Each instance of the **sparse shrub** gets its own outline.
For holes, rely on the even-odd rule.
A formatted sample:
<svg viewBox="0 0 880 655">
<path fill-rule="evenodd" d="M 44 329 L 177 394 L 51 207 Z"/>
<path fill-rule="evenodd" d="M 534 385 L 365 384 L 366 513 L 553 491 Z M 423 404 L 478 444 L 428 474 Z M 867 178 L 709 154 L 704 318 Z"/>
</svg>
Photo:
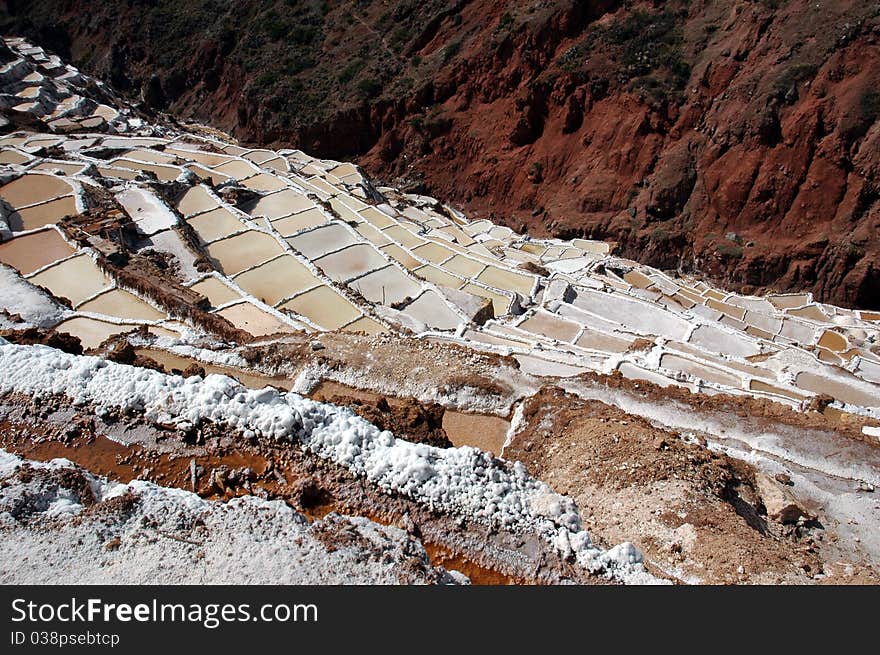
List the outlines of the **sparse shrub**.
<svg viewBox="0 0 880 655">
<path fill-rule="evenodd" d="M 596 26 L 589 31 L 583 41 L 568 49 L 558 60 L 559 67 L 568 72 L 581 71 L 589 59 L 596 52 L 604 53 L 617 63 L 617 80 L 622 83 L 630 82 L 630 89 L 637 91 L 643 99 L 653 105 L 660 105 L 671 101 L 681 102 L 691 71 L 690 66 L 684 57 L 681 34 L 673 11 L 668 8 L 658 12 L 636 10 L 605 26 Z"/>
<path fill-rule="evenodd" d="M 658 244 L 662 244 L 666 243 L 670 241 L 672 237 L 668 230 L 662 227 L 658 227 L 650 234 L 649 239 L 653 243 Z"/>
<path fill-rule="evenodd" d="M 274 86 L 279 81 L 279 73 L 276 71 L 266 71 L 258 76 L 255 82 L 256 87 L 263 89 L 268 89 Z"/>
<path fill-rule="evenodd" d="M 370 77 L 366 77 L 358 82 L 357 87 L 362 97 L 366 99 L 373 99 L 381 93 L 382 89 L 382 84 L 374 78 Z"/>
<path fill-rule="evenodd" d="M 390 48 L 396 52 L 402 51 L 406 44 L 413 38 L 413 34 L 408 27 L 402 26 L 394 31 L 389 42 Z"/>
<path fill-rule="evenodd" d="M 880 118 L 880 92 L 872 89 L 864 93 L 860 101 L 860 109 L 864 120 L 869 126 L 875 122 Z"/>
<path fill-rule="evenodd" d="M 289 27 L 285 21 L 279 16 L 277 12 L 273 10 L 268 13 L 264 18 L 264 28 L 269 37 L 273 40 L 277 41 L 285 37 L 288 33 Z"/>
<path fill-rule="evenodd" d="M 814 78 L 818 71 L 817 65 L 808 63 L 798 63 L 786 68 L 773 84 L 772 96 L 781 102 L 785 102 L 791 104 L 797 97 L 796 92 L 798 84 L 807 80 Z"/>
<path fill-rule="evenodd" d="M 459 52 L 461 48 L 461 40 L 456 40 L 447 45 L 443 50 L 443 62 L 447 63 L 453 59 Z"/>
<path fill-rule="evenodd" d="M 532 163 L 529 169 L 527 174 L 530 181 L 535 184 L 538 184 L 543 181 L 544 173 L 544 167 L 542 163 L 537 161 Z"/>
<path fill-rule="evenodd" d="M 723 258 L 728 259 L 741 259 L 743 256 L 743 251 L 741 246 L 728 243 L 718 245 L 717 250 L 718 254 Z"/>
<path fill-rule="evenodd" d="M 339 83 L 346 84 L 352 80 L 364 67 L 366 62 L 361 59 L 356 59 L 351 62 L 339 73 L 338 77 Z"/>
<path fill-rule="evenodd" d="M 499 19 L 499 21 L 495 29 L 496 34 L 501 32 L 510 30 L 514 23 L 514 19 L 512 15 L 508 12 L 504 12 Z"/>
</svg>

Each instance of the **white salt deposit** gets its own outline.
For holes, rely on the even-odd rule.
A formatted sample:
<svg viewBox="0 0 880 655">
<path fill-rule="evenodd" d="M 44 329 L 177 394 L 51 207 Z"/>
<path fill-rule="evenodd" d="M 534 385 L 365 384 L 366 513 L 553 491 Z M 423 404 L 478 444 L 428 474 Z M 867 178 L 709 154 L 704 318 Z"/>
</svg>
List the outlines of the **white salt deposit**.
<svg viewBox="0 0 880 655">
<path fill-rule="evenodd" d="M 248 390 L 231 378 L 219 375 L 184 378 L 109 362 L 96 357 L 74 356 L 41 346 L 1 345 L 0 350 L 0 392 L 19 392 L 34 396 L 62 394 L 78 405 L 92 404 L 99 416 L 111 410 L 136 411 L 149 420 L 186 428 L 205 420 L 227 425 L 247 437 L 255 435 L 277 440 L 298 441 L 304 448 L 345 467 L 387 491 L 400 493 L 434 509 L 512 531 L 538 533 L 566 556 L 573 556 L 585 569 L 627 582 L 645 583 L 654 581 L 630 549 L 606 552 L 592 545 L 572 500 L 554 493 L 546 484 L 529 476 L 521 462 L 511 466 L 471 447 L 441 449 L 396 439 L 389 431 L 381 431 L 347 409 L 312 401 L 294 393 L 282 393 L 274 389 Z"/>
<path fill-rule="evenodd" d="M 69 312 L 50 296 L 20 277 L 15 270 L 0 263 L 0 309 L 9 313 L 20 315 L 22 320 L 29 325 L 44 328 L 54 326 Z"/>
<path fill-rule="evenodd" d="M 190 492 L 162 487 L 137 479 L 128 484 L 113 483 L 76 468 L 70 461 L 58 459 L 45 463 L 23 460 L 0 448 L 0 582 L 7 584 L 352 584 L 468 583 L 466 577 L 431 567 L 422 544 L 399 528 L 380 525 L 364 518 L 331 514 L 312 524 L 281 501 L 266 501 L 249 495 L 226 502 L 207 501 Z M 50 473 L 64 469 L 75 469 L 87 480 L 96 504 L 126 495 L 133 500 L 126 511 L 114 511 L 111 506 L 97 514 L 82 513 L 81 496 Z M 24 464 L 34 471 L 24 479 L 15 473 Z"/>
</svg>

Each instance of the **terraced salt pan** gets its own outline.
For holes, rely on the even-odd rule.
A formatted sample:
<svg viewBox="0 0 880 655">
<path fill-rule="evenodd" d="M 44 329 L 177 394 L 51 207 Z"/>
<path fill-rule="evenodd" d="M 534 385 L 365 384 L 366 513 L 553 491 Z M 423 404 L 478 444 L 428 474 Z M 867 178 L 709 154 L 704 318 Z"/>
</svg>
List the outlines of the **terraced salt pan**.
<svg viewBox="0 0 880 655">
<path fill-rule="evenodd" d="M 223 207 L 218 208 L 197 215 L 187 219 L 187 221 L 197 234 L 203 243 L 209 243 L 246 229 L 245 224 L 229 210 Z"/>
<path fill-rule="evenodd" d="M 239 180 L 252 176 L 260 172 L 258 168 L 251 163 L 243 160 L 235 159 L 216 166 L 212 170 Z"/>
<path fill-rule="evenodd" d="M 410 249 L 425 243 L 425 241 L 403 227 L 398 225 L 395 225 L 384 230 L 384 233 L 396 242 Z"/>
<path fill-rule="evenodd" d="M 880 363 L 862 357 L 860 360 L 857 372 L 860 377 L 875 383 L 880 384 Z"/>
<path fill-rule="evenodd" d="M 580 287 L 572 304 L 579 308 L 589 311 L 606 319 L 615 320 L 630 329 L 649 334 L 655 334 L 678 340 L 685 340 L 691 329 L 690 323 L 659 308 L 614 294 L 602 293 Z"/>
<path fill-rule="evenodd" d="M 731 373 L 722 370 L 715 367 L 709 366 L 675 354 L 669 353 L 664 353 L 660 359 L 660 366 L 663 368 L 688 374 L 710 382 L 738 389 L 742 387 L 742 380 Z"/>
<path fill-rule="evenodd" d="M 442 267 L 446 271 L 460 275 L 466 278 L 473 278 L 481 272 L 486 267 L 483 263 L 461 255 L 456 255 L 450 260 L 445 262 Z"/>
<path fill-rule="evenodd" d="M 333 222 L 321 227 L 303 233 L 293 238 L 288 238 L 286 242 L 309 259 L 317 259 L 329 252 L 334 251 L 359 242 L 358 236 L 345 226 L 337 222 Z"/>
<path fill-rule="evenodd" d="M 298 175 L 309 177 L 325 174 L 325 171 L 318 164 L 318 163 L 314 161 L 304 166 L 298 170 Z M 297 177 L 296 180 L 297 184 L 306 188 L 312 188 L 304 179 Z"/>
<path fill-rule="evenodd" d="M 252 230 L 231 237 L 216 241 L 205 247 L 210 257 L 217 262 L 222 272 L 228 275 L 234 275 L 244 270 L 282 254 L 282 247 L 273 237 L 258 231 Z"/>
<path fill-rule="evenodd" d="M 16 93 L 17 97 L 25 99 L 34 99 L 40 96 L 42 90 L 40 86 L 29 86 Z"/>
<path fill-rule="evenodd" d="M 246 301 L 226 307 L 216 313 L 230 321 L 235 327 L 245 331 L 256 337 L 277 333 L 284 333 L 295 332 L 293 328 L 272 315 L 260 309 L 251 303 Z"/>
<path fill-rule="evenodd" d="M 344 192 L 340 192 L 330 200 L 331 204 L 334 208 L 343 205 L 354 212 L 358 212 L 370 206 L 359 198 Z M 359 214 L 356 214 L 356 219 L 359 223 L 364 220 Z"/>
<path fill-rule="evenodd" d="M 520 365 L 519 367 L 522 372 L 531 375 L 555 377 L 572 377 L 590 371 L 591 369 L 571 363 L 550 360 L 543 358 L 530 355 L 520 354 L 513 355 Z"/>
<path fill-rule="evenodd" d="M 263 196 L 255 202 L 241 206 L 245 212 L 254 217 L 262 216 L 272 220 L 280 218 L 315 207 L 315 203 L 303 194 L 292 189 L 285 190 Z"/>
<path fill-rule="evenodd" d="M 414 270 L 415 274 L 424 279 L 438 286 L 454 289 L 458 289 L 462 284 L 462 279 L 456 277 L 437 267 L 430 265 L 426 265 Z"/>
<path fill-rule="evenodd" d="M 649 370 L 631 363 L 625 361 L 620 363 L 617 370 L 626 378 L 634 380 L 641 380 L 653 383 L 664 388 L 677 385 L 676 381 L 655 371 Z M 678 385 L 687 387 L 692 389 L 692 385 Z"/>
<path fill-rule="evenodd" d="M 94 111 L 94 116 L 102 118 L 104 121 L 109 122 L 113 121 L 120 114 L 117 110 L 107 105 L 99 104 L 97 108 Z"/>
<path fill-rule="evenodd" d="M 455 255 L 454 251 L 437 243 L 429 242 L 424 245 L 412 249 L 413 254 L 424 260 L 435 264 L 439 264 Z M 445 267 L 451 270 L 455 270 L 450 267 Z M 484 267 L 480 265 L 480 270 Z"/>
<path fill-rule="evenodd" d="M 572 342 L 581 330 L 581 326 L 574 322 L 563 319 L 555 315 L 544 311 L 537 311 L 524 321 L 517 325 L 520 329 L 564 342 Z"/>
<path fill-rule="evenodd" d="M 61 236 L 54 228 L 19 236 L 0 244 L 0 261 L 16 269 L 23 275 L 27 275 L 55 261 L 72 255 L 75 251 Z"/>
<path fill-rule="evenodd" d="M 140 327 L 136 324 L 113 323 L 86 317 L 73 317 L 59 324 L 55 329 L 59 332 L 72 335 L 79 338 L 84 350 L 95 348 L 112 336 L 133 330 Z"/>
<path fill-rule="evenodd" d="M 223 152 L 233 156 L 239 157 L 247 153 L 249 150 L 233 144 L 220 144 L 220 148 Z"/>
<path fill-rule="evenodd" d="M 816 332 L 815 328 L 801 321 L 789 318 L 785 318 L 779 333 L 780 336 L 785 337 L 801 344 L 810 344 L 814 342 L 816 338 Z"/>
<path fill-rule="evenodd" d="M 26 164 L 32 160 L 32 157 L 16 150 L 10 149 L 3 149 L 0 153 L 0 164 L 21 165 Z"/>
<path fill-rule="evenodd" d="M 521 350 L 530 350 L 531 344 L 525 341 L 497 335 L 475 330 L 466 330 L 463 336 L 470 342 Z"/>
<path fill-rule="evenodd" d="M 536 283 L 536 279 L 532 276 L 524 275 L 492 266 L 488 266 L 477 278 L 477 280 L 487 285 L 500 289 L 519 293 L 527 297 L 531 295 Z"/>
<path fill-rule="evenodd" d="M 776 385 L 774 385 L 759 379 L 752 379 L 749 383 L 749 389 L 756 392 L 767 393 L 787 398 L 796 402 L 800 402 L 806 399 L 807 395 Z"/>
<path fill-rule="evenodd" d="M 830 320 L 830 317 L 825 314 L 819 307 L 813 304 L 812 304 L 799 308 L 786 310 L 787 314 L 801 318 L 805 318 L 819 322 L 826 322 Z"/>
<path fill-rule="evenodd" d="M 371 206 L 358 212 L 372 225 L 381 230 L 391 226 L 396 225 L 395 221 L 390 217 L 376 208 Z"/>
<path fill-rule="evenodd" d="M 48 288 L 56 297 L 66 298 L 75 306 L 111 285 L 111 280 L 96 265 L 88 255 L 82 254 L 54 265 L 29 278 L 30 283 Z"/>
<path fill-rule="evenodd" d="M 285 181 L 276 176 L 264 173 L 260 173 L 256 175 L 241 181 L 242 185 L 253 190 L 265 192 L 279 191 L 289 186 Z"/>
<path fill-rule="evenodd" d="M 29 170 L 34 171 L 45 171 L 54 174 L 59 171 L 65 175 L 71 176 L 81 172 L 85 167 L 83 164 L 79 163 L 52 161 L 44 161 L 34 166 Z"/>
<path fill-rule="evenodd" d="M 782 321 L 781 319 L 754 311 L 747 310 L 744 321 L 750 326 L 754 327 L 771 334 L 777 334 L 782 327 Z"/>
<path fill-rule="evenodd" d="M 453 226 L 439 227 L 440 232 L 452 238 L 454 241 L 462 246 L 467 247 L 475 243 L 476 242 L 460 229 Z"/>
<path fill-rule="evenodd" d="M 435 291 L 427 290 L 412 302 L 404 307 L 403 311 L 430 328 L 441 330 L 455 330 L 464 322 Z"/>
<path fill-rule="evenodd" d="M 330 199 L 331 208 L 339 215 L 340 219 L 348 223 L 363 223 L 364 221 L 362 217 L 351 206 L 351 202 L 343 202 L 341 196 L 337 196 Z M 349 199 L 354 201 L 354 198 Z"/>
<path fill-rule="evenodd" d="M 79 213 L 76 200 L 73 196 L 65 196 L 48 202 L 19 210 L 9 216 L 8 222 L 12 231 L 24 231 L 36 229 L 56 223 L 68 216 L 74 216 Z"/>
<path fill-rule="evenodd" d="M 356 244 L 314 260 L 316 265 L 320 267 L 328 277 L 337 282 L 343 282 L 355 277 L 360 276 L 388 265 L 387 260 L 380 255 L 373 246 L 365 244 Z"/>
<path fill-rule="evenodd" d="M 664 345 L 666 349 L 673 350 L 680 353 L 684 353 L 716 367 L 728 368 L 746 374 L 751 377 L 756 377 L 768 379 L 776 379 L 776 375 L 775 371 L 752 364 L 743 363 L 734 359 L 726 359 L 720 356 L 716 356 L 709 353 L 705 350 L 687 343 L 676 342 L 672 341 L 666 341 Z"/>
<path fill-rule="evenodd" d="M 503 295 L 484 288 L 475 284 L 467 284 L 461 289 L 471 294 L 491 300 L 495 317 L 501 316 L 507 313 L 510 309 L 511 299 Z"/>
<path fill-rule="evenodd" d="M 147 235 L 151 235 L 174 226 L 177 222 L 177 218 L 161 200 L 145 189 L 133 187 L 116 194 L 116 199 L 142 232 Z"/>
<path fill-rule="evenodd" d="M 845 337 L 838 333 L 830 330 L 825 330 L 816 344 L 833 351 L 840 352 L 845 351 L 850 347 Z"/>
<path fill-rule="evenodd" d="M 219 206 L 216 201 L 205 187 L 201 185 L 197 185 L 189 188 L 180 198 L 176 204 L 177 209 L 184 217 L 188 217 L 217 208 Z"/>
<path fill-rule="evenodd" d="M 111 161 L 110 164 L 116 167 L 136 171 L 147 172 L 155 174 L 158 180 L 165 182 L 173 181 L 184 172 L 182 169 L 174 166 L 159 164 L 155 164 L 148 162 L 142 162 L 120 158 Z"/>
<path fill-rule="evenodd" d="M 151 321 L 155 321 L 167 318 L 166 314 L 160 311 L 128 291 L 116 288 L 102 293 L 90 300 L 81 304 L 77 307 L 77 311 L 96 313 L 126 319 L 135 319 Z"/>
<path fill-rule="evenodd" d="M 272 170 L 281 173 L 286 173 L 290 170 L 289 166 L 284 158 L 279 156 L 276 156 L 259 163 L 262 168 Z"/>
<path fill-rule="evenodd" d="M 138 161 L 160 164 L 173 164 L 175 161 L 175 157 L 156 150 L 137 149 L 126 152 L 124 156 L 127 159 Z"/>
<path fill-rule="evenodd" d="M 311 271 L 294 257 L 289 255 L 284 255 L 239 274 L 234 279 L 235 283 L 249 294 L 263 302 L 269 305 L 274 305 L 298 292 L 320 284 L 320 280 L 314 276 Z"/>
<path fill-rule="evenodd" d="M 307 181 L 308 186 L 315 189 L 328 197 L 335 195 L 340 192 L 340 189 L 320 177 L 312 177 Z"/>
<path fill-rule="evenodd" d="M 388 244 L 380 248 L 387 256 L 393 259 L 409 270 L 413 271 L 421 267 L 422 263 L 414 258 L 405 250 L 395 244 Z"/>
<path fill-rule="evenodd" d="M 756 343 L 734 333 L 727 332 L 708 324 L 698 326 L 694 331 L 688 343 L 699 346 L 712 353 L 721 353 L 734 356 L 745 357 L 756 355 L 762 351 Z"/>
<path fill-rule="evenodd" d="M 0 196 L 14 209 L 20 209 L 36 203 L 42 203 L 66 195 L 72 194 L 74 190 L 71 184 L 58 176 L 47 174 L 28 173 L 12 181 L 0 188 Z"/>
<path fill-rule="evenodd" d="M 96 168 L 99 174 L 104 178 L 119 179 L 131 181 L 135 180 L 138 175 L 138 171 L 130 169 L 102 166 L 98 165 Z"/>
<path fill-rule="evenodd" d="M 611 245 L 605 242 L 579 239 L 573 239 L 572 245 L 589 253 L 601 255 L 610 254 Z"/>
<path fill-rule="evenodd" d="M 233 179 L 229 176 L 197 164 L 190 163 L 185 165 L 185 168 L 195 174 L 200 180 L 208 182 L 212 185 L 216 186 Z"/>
<path fill-rule="evenodd" d="M 768 302 L 778 309 L 794 309 L 810 303 L 812 300 L 811 294 L 790 294 L 772 295 L 767 297 Z"/>
<path fill-rule="evenodd" d="M 278 232 L 281 236 L 288 237 L 295 235 L 303 230 L 326 224 L 328 221 L 328 217 L 316 208 L 312 208 L 287 217 L 271 221 L 271 227 Z"/>
<path fill-rule="evenodd" d="M 455 447 L 469 446 L 498 455 L 502 453 L 511 422 L 499 417 L 466 413 L 448 409 L 443 413 L 442 426 L 449 439 Z"/>
<path fill-rule="evenodd" d="M 29 137 L 19 134 L 12 134 L 0 138 L 0 145 L 10 146 L 17 147 L 24 145 L 27 141 Z"/>
<path fill-rule="evenodd" d="M 328 286 L 322 285 L 297 296 L 279 306 L 280 310 L 289 310 L 307 318 L 316 325 L 326 330 L 335 330 L 343 327 L 361 316 L 361 311 L 350 302 Z"/>
<path fill-rule="evenodd" d="M 216 308 L 232 301 L 241 299 L 240 294 L 235 290 L 213 276 L 209 276 L 203 280 L 193 284 L 190 288 L 194 291 L 207 297 L 212 307 Z"/>
<path fill-rule="evenodd" d="M 355 230 L 368 241 L 374 245 L 382 247 L 386 245 L 391 244 L 391 240 L 381 231 L 369 223 L 363 222 L 355 226 Z"/>
<path fill-rule="evenodd" d="M 370 273 L 351 282 L 349 286 L 358 292 L 370 302 L 389 305 L 401 302 L 408 298 L 415 298 L 422 290 L 421 286 L 394 267 L 389 265 L 385 268 Z"/>
<path fill-rule="evenodd" d="M 598 331 L 589 329 L 585 329 L 583 333 L 575 342 L 576 345 L 582 348 L 610 353 L 622 353 L 626 352 L 635 340 L 611 335 Z"/>
<path fill-rule="evenodd" d="M 359 176 L 360 174 L 356 166 L 353 164 L 346 162 L 332 168 L 328 172 L 338 178 L 341 178 L 353 175 Z"/>
<path fill-rule="evenodd" d="M 371 318 L 366 316 L 364 316 L 345 326 L 344 331 L 355 333 L 363 333 L 369 335 L 375 335 L 388 332 L 388 328 Z"/>
<path fill-rule="evenodd" d="M 745 316 L 746 311 L 741 308 L 719 301 L 708 299 L 705 305 L 735 319 L 741 321 Z"/>
<path fill-rule="evenodd" d="M 490 220 L 482 219 L 472 222 L 462 228 L 469 235 L 473 237 L 477 235 L 485 233 L 492 229 L 495 225 Z"/>
<path fill-rule="evenodd" d="M 243 153 L 239 156 L 261 166 L 265 161 L 279 157 L 274 151 L 266 149 L 254 149 Z"/>
<path fill-rule="evenodd" d="M 864 407 L 880 407 L 880 396 L 875 388 L 871 388 L 865 383 L 853 377 L 849 384 L 842 376 L 852 377 L 847 373 L 841 372 L 839 378 L 833 378 L 808 371 L 803 371 L 797 374 L 795 382 L 796 386 L 817 394 L 829 394 L 839 401 L 849 404 Z"/>
<path fill-rule="evenodd" d="M 197 150 L 192 150 L 187 148 L 168 146 L 164 152 L 169 153 L 188 161 L 193 161 L 207 167 L 216 166 L 235 159 L 231 156 Z"/>
</svg>

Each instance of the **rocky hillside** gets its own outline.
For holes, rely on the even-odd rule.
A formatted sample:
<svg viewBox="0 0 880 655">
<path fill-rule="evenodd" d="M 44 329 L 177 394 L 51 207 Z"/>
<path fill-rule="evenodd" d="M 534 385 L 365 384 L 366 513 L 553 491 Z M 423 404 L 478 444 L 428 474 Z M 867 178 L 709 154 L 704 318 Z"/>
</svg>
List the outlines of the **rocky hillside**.
<svg viewBox="0 0 880 655">
<path fill-rule="evenodd" d="M 642 2 L 551 0 L 524 2 L 493 0 L 358 2 L 155 1 L 151 2 L 9 0 L 0 3 L 2 29 L 31 37 L 151 107 L 214 124 L 249 142 L 295 144 L 317 155 L 338 158 L 356 156 L 373 175 L 426 191 L 534 235 L 581 236 L 618 241 L 621 253 L 656 266 L 701 272 L 724 285 L 745 290 L 808 290 L 824 301 L 866 308 L 880 308 L 880 91 L 880 5 L 865 1 L 741 0 Z"/>
</svg>

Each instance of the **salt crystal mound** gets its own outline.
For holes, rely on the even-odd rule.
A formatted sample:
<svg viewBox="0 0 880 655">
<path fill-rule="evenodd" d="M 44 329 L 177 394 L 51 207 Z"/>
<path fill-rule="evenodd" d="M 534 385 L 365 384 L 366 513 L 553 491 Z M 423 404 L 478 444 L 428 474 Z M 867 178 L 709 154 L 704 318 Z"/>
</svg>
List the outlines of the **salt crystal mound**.
<svg viewBox="0 0 880 655">
<path fill-rule="evenodd" d="M 46 462 L 25 460 L 0 448 L 0 526 L 5 538 L 0 541 L 0 562 L 9 563 L 27 558 L 31 566 L 0 566 L 0 582 L 18 584 L 53 583 L 184 584 L 373 584 L 470 583 L 464 575 L 432 569 L 423 546 L 398 527 L 380 525 L 366 518 L 330 514 L 312 524 L 283 501 L 269 501 L 246 495 L 224 502 L 205 500 L 193 493 L 136 479 L 125 485 L 97 477 L 62 458 Z M 137 501 L 129 511 L 78 515 L 84 511 L 80 493 L 65 487 L 64 479 L 50 477 L 54 471 L 76 470 L 89 486 L 96 503 L 131 494 Z M 116 537 L 118 545 L 112 556 L 105 546 L 109 537 Z M 343 536 L 339 543 L 328 544 L 318 534 Z M 26 464 L 36 475 L 16 476 L 17 469 Z M 156 534 L 172 537 L 157 541 Z M 345 539 L 354 532 L 359 539 Z"/>
<path fill-rule="evenodd" d="M 566 558 L 573 558 L 589 571 L 628 583 L 641 584 L 659 581 L 645 571 L 640 555 L 630 543 L 605 551 L 594 546 L 582 525 L 573 500 L 555 493 L 548 485 L 529 476 L 521 462 L 509 466 L 472 447 L 441 449 L 398 439 L 355 415 L 351 410 L 313 401 L 294 393 L 282 393 L 270 387 L 251 391 L 226 375 L 180 377 L 111 362 L 96 357 L 70 355 L 45 346 L 24 346 L 0 344 L 0 393 L 18 392 L 38 398 L 62 394 L 78 405 L 92 405 L 99 417 L 115 410 L 140 412 L 146 419 L 187 430 L 205 420 L 228 426 L 247 438 L 257 436 L 284 441 L 298 441 L 302 447 L 363 477 L 385 491 L 400 493 L 432 509 L 517 533 L 537 533 Z"/>
</svg>

